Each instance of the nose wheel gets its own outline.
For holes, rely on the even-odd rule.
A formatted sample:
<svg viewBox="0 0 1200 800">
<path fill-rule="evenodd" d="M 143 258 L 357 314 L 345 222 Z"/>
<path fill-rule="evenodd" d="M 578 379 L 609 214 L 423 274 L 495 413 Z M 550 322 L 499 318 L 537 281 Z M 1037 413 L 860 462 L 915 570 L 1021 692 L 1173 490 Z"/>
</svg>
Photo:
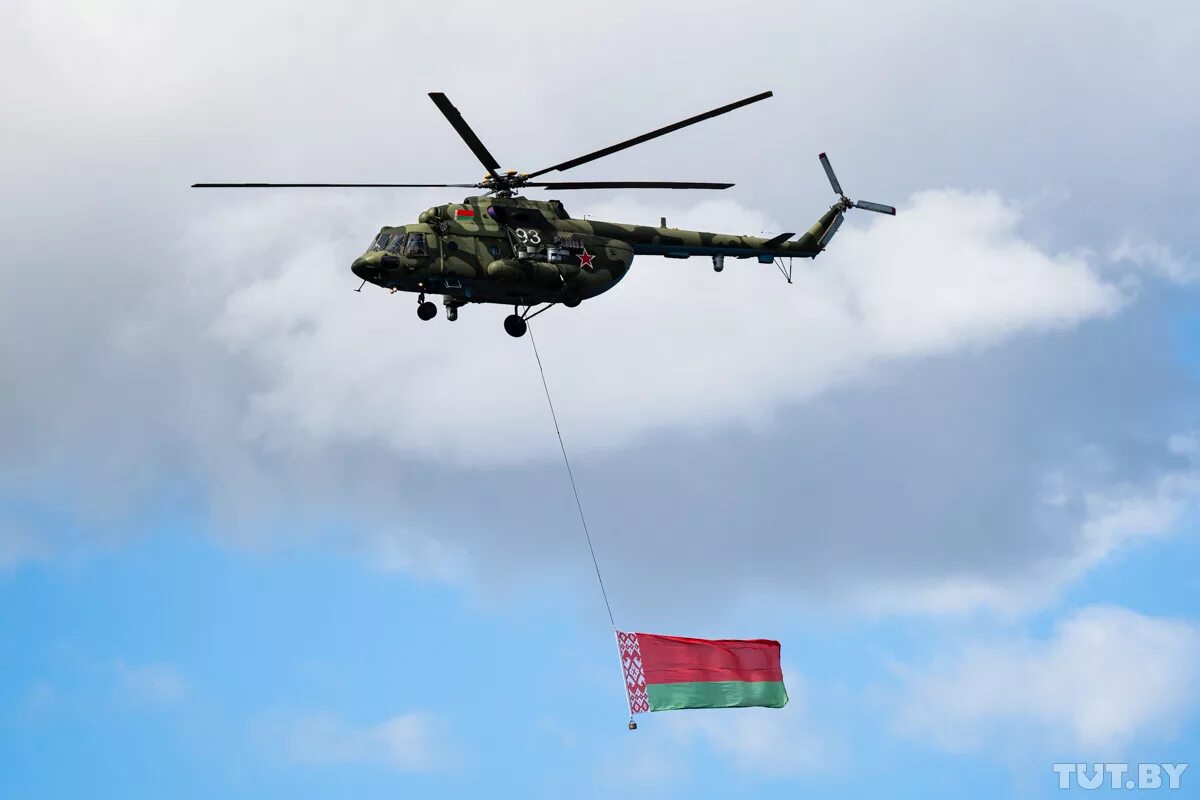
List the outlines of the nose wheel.
<svg viewBox="0 0 1200 800">
<path fill-rule="evenodd" d="M 437 308 L 435 304 L 424 299 L 424 295 L 421 295 L 419 304 L 417 308 L 417 315 L 421 320 L 426 321 L 433 319 L 437 313 Z"/>
</svg>

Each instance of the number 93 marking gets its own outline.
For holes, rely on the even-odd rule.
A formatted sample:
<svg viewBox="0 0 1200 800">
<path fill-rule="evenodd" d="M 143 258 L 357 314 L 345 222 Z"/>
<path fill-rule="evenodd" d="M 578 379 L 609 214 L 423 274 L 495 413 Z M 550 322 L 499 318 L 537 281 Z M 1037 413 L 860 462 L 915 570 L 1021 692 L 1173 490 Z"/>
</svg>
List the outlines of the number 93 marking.
<svg viewBox="0 0 1200 800">
<path fill-rule="evenodd" d="M 541 244 L 540 232 L 534 229 L 517 228 L 512 230 L 514 235 L 522 244 Z"/>
</svg>

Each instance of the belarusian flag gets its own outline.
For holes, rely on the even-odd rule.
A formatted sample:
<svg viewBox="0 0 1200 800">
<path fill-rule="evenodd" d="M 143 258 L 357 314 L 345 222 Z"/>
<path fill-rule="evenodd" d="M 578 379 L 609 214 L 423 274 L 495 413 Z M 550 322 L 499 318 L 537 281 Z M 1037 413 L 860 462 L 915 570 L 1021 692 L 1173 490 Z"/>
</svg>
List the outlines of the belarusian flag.
<svg viewBox="0 0 1200 800">
<path fill-rule="evenodd" d="M 780 664 L 780 644 L 772 640 L 710 640 L 617 631 L 617 636 L 631 713 L 694 708 L 719 708 L 757 706 L 780 708 L 788 702 Z"/>
</svg>

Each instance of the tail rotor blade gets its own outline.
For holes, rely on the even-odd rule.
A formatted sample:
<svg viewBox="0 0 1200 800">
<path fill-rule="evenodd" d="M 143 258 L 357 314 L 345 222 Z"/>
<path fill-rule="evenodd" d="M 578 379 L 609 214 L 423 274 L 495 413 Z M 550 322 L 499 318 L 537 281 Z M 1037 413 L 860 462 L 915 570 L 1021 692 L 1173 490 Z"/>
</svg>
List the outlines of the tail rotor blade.
<svg viewBox="0 0 1200 800">
<path fill-rule="evenodd" d="M 844 195 L 842 188 L 834 172 L 826 153 L 820 153 L 819 158 L 834 191 L 840 196 Z"/>
<path fill-rule="evenodd" d="M 897 211 L 894 207 L 887 205 L 866 201 L 855 201 L 853 205 L 857 208 L 891 215 L 896 215 Z"/>
<path fill-rule="evenodd" d="M 838 213 L 829 227 L 819 241 L 819 245 L 823 250 L 833 237 L 841 225 L 844 219 L 844 213 Z"/>
</svg>

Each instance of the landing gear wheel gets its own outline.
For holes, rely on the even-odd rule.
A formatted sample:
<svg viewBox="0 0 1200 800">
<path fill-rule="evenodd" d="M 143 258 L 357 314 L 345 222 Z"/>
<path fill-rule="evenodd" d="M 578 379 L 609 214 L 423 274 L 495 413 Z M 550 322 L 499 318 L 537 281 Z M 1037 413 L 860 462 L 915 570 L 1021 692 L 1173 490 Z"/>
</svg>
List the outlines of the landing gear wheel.
<svg viewBox="0 0 1200 800">
<path fill-rule="evenodd" d="M 527 331 L 527 322 L 515 313 L 505 318 L 504 323 L 505 331 L 511 336 L 517 338 L 522 337 Z"/>
<path fill-rule="evenodd" d="M 417 310 L 418 317 L 422 320 L 427 321 L 433 319 L 437 313 L 437 306 L 432 302 L 425 301 L 419 304 Z"/>
</svg>

